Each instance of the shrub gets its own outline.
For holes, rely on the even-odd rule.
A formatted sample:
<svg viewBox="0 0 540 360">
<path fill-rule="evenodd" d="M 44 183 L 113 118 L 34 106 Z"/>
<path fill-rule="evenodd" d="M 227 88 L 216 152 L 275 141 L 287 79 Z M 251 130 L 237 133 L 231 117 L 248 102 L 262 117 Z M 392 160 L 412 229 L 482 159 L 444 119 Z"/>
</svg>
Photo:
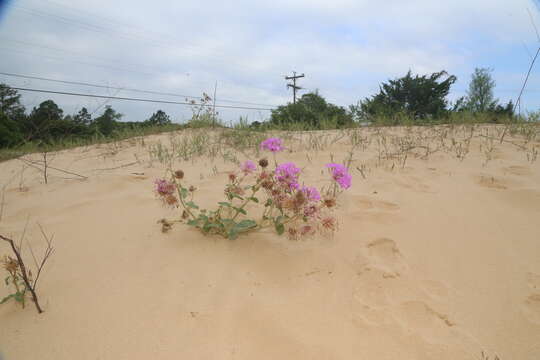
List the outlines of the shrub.
<svg viewBox="0 0 540 360">
<path fill-rule="evenodd" d="M 168 171 L 169 175 L 167 179 L 158 179 L 155 183 L 155 192 L 165 205 L 180 208 L 182 212 L 181 219 L 172 221 L 161 220 L 163 232 L 169 230 L 174 222 L 183 222 L 198 229 L 205 234 L 215 234 L 234 240 L 238 235 L 272 226 L 279 235 L 286 232 L 291 239 L 297 239 L 320 233 L 333 233 L 337 228 L 337 220 L 332 214 L 340 193 L 350 187 L 352 178 L 343 164 L 326 164 L 331 176 L 330 186 L 319 189 L 315 187 L 303 185 L 301 181 L 302 170 L 291 162 L 276 164 L 270 171 L 268 159 L 264 158 L 257 163 L 248 160 L 241 164 L 237 170 L 228 174 L 228 181 L 224 190 L 225 200 L 217 203 L 217 208 L 212 210 L 200 208 L 193 199 L 196 188 L 185 183 L 183 171 Z M 282 140 L 277 138 L 268 138 L 260 144 L 261 149 L 275 153 L 284 150 Z M 253 207 L 261 209 L 259 217 L 250 217 L 247 211 L 256 211 Z"/>
</svg>

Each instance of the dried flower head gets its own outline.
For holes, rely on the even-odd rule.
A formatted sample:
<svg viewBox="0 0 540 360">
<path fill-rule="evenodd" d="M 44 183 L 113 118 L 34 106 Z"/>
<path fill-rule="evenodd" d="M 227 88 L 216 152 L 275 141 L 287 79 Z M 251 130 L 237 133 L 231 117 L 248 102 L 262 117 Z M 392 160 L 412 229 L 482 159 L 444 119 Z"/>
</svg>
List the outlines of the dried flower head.
<svg viewBox="0 0 540 360">
<path fill-rule="evenodd" d="M 164 200 L 167 205 L 173 206 L 177 204 L 178 204 L 178 198 L 177 200 L 176 196 L 169 194 L 164 197 Z"/>
<path fill-rule="evenodd" d="M 7 272 L 11 274 L 15 274 L 18 270 L 19 269 L 19 265 L 18 261 L 10 256 L 5 255 L 2 260 L 2 264 L 4 268 Z"/>
<path fill-rule="evenodd" d="M 264 180 L 261 184 L 261 186 L 265 189 L 269 190 L 272 189 L 273 185 L 273 182 L 270 180 Z"/>
<path fill-rule="evenodd" d="M 308 224 L 309 225 L 305 225 L 301 226 L 300 231 L 300 235 L 303 236 L 307 236 L 312 235 L 315 233 L 315 229 L 313 226 Z"/>
<path fill-rule="evenodd" d="M 309 201 L 319 201 L 321 198 L 319 191 L 314 187 L 310 187 L 304 186 L 301 191 L 304 193 Z"/>
<path fill-rule="evenodd" d="M 298 229 L 297 229 L 293 227 L 289 227 L 287 231 L 289 239 L 294 240 L 298 240 L 299 233 Z"/>
<path fill-rule="evenodd" d="M 164 234 L 165 233 L 172 229 L 172 223 L 165 219 L 162 219 L 157 222 L 162 224 L 161 230 Z"/>
<path fill-rule="evenodd" d="M 268 160 L 265 158 L 261 159 L 260 159 L 258 163 L 263 169 L 267 167 L 269 164 Z"/>
<path fill-rule="evenodd" d="M 184 177 L 184 172 L 182 170 L 178 170 L 174 172 L 174 177 L 178 179 L 183 179 Z"/>
<path fill-rule="evenodd" d="M 331 217 L 326 217 L 321 220 L 321 225 L 325 230 L 334 231 L 337 229 L 337 222 L 335 218 Z"/>
<path fill-rule="evenodd" d="M 332 197 L 328 197 L 323 200 L 324 205 L 328 208 L 332 208 L 332 207 L 336 206 L 336 199 Z"/>
<path fill-rule="evenodd" d="M 184 219 L 184 220 L 188 218 L 189 216 L 188 212 L 185 210 L 183 210 L 182 215 L 182 219 Z"/>
<path fill-rule="evenodd" d="M 191 185 L 188 190 L 191 192 L 193 192 L 197 190 L 197 188 L 195 186 Z"/>
<path fill-rule="evenodd" d="M 309 205 L 304 208 L 304 216 L 309 218 L 313 218 L 316 217 L 319 212 L 319 208 L 317 206 L 313 205 Z"/>
<path fill-rule="evenodd" d="M 231 182 L 234 182 L 237 178 L 236 174 L 232 173 L 229 173 L 228 177 Z"/>
</svg>

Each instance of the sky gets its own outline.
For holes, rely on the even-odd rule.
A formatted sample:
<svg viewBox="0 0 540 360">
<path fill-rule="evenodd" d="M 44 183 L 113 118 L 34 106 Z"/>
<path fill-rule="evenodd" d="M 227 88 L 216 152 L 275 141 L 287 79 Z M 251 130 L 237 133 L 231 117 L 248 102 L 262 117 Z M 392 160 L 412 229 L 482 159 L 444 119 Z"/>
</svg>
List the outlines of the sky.
<svg viewBox="0 0 540 360">
<path fill-rule="evenodd" d="M 216 104 L 258 109 L 218 108 L 220 118 L 227 123 L 238 121 L 240 117 L 252 121 L 264 121 L 270 117 L 267 109 L 293 101 L 291 92 L 284 77 L 295 72 L 306 75 L 297 82 L 302 89 L 298 95 L 316 90 L 331 103 L 346 107 L 376 93 L 381 82 L 403 76 L 408 70 L 423 75 L 444 70 L 458 78 L 448 98 L 453 101 L 465 95 L 471 75 L 476 67 L 490 68 L 496 84 L 495 95 L 502 102 L 516 99 L 540 42 L 536 27 L 540 30 L 540 0 L 461 0 L 445 1 L 423 0 L 318 0 L 228 1 L 156 0 L 152 1 L 102 0 L 0 0 L 0 72 L 101 85 L 106 87 L 100 88 L 0 75 L 0 81 L 12 86 L 66 92 L 184 102 L 187 96 L 200 97 L 204 91 L 211 96 L 216 92 Z M 188 121 L 192 113 L 190 106 L 121 101 L 21 91 L 23 104 L 29 109 L 50 98 L 69 114 L 75 113 L 83 106 L 98 116 L 106 104 L 123 114 L 126 121 L 142 121 L 161 108 L 176 122 Z M 540 59 L 533 69 L 521 101 L 523 112 L 540 110 Z M 169 95 L 134 92 L 130 89 L 176 94 Z"/>
</svg>

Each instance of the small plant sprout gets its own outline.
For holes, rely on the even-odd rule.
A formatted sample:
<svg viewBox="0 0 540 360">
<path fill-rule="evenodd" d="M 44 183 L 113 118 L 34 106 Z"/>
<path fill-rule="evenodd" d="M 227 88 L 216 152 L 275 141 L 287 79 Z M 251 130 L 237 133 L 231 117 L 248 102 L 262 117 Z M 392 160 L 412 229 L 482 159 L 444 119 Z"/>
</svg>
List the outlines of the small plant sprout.
<svg viewBox="0 0 540 360">
<path fill-rule="evenodd" d="M 302 169 L 292 162 L 277 164 L 274 169 L 268 169 L 269 163 L 265 157 L 256 163 L 250 160 L 241 163 L 237 171 L 229 173 L 223 193 L 224 199 L 217 202 L 215 209 L 201 209 L 194 201 L 195 188 L 185 183 L 183 171 L 169 169 L 167 178 L 156 180 L 154 190 L 159 199 L 167 206 L 179 208 L 182 216 L 177 220 L 160 220 L 164 231 L 170 230 L 174 222 L 184 222 L 206 234 L 215 234 L 230 239 L 235 239 L 241 234 L 269 227 L 274 229 L 278 235 L 286 233 L 291 239 L 300 239 L 319 233 L 334 233 L 337 229 L 337 220 L 332 214 L 336 207 L 337 197 L 342 191 L 350 187 L 352 179 L 346 167 L 340 164 L 329 164 L 325 166 L 331 170 L 332 191 L 327 191 L 323 197 L 316 187 L 305 185 L 301 182 Z M 268 151 L 274 154 L 284 149 L 281 138 L 269 138 L 260 143 L 260 149 Z M 259 215 L 252 218 L 252 212 Z"/>
<path fill-rule="evenodd" d="M 41 232 L 46 243 L 46 247 L 40 260 L 37 259 L 31 247 L 28 245 L 34 262 L 35 270 L 35 278 L 29 266 L 25 264 L 24 260 L 21 254 L 22 240 L 20 246 L 17 246 L 13 240 L 7 237 L 0 235 L 0 239 L 6 241 L 11 247 L 14 257 L 7 255 L 4 256 L 1 261 L 2 266 L 8 275 L 4 280 L 6 286 L 14 286 L 15 292 L 3 298 L 0 302 L 1 305 L 11 299 L 21 304 L 24 309 L 25 305 L 25 300 L 27 293 L 30 293 L 31 298 L 34 303 L 38 313 L 44 312 L 39 303 L 36 291 L 37 285 L 44 266 L 47 261 L 53 253 L 54 249 L 52 246 L 52 238 L 48 237 L 40 226 Z"/>
</svg>

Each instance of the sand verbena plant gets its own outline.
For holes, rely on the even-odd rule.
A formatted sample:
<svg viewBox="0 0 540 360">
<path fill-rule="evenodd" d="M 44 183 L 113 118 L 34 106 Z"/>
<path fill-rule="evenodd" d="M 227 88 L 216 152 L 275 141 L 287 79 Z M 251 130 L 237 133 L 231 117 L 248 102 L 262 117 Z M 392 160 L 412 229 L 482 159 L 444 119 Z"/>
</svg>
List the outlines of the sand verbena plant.
<svg viewBox="0 0 540 360">
<path fill-rule="evenodd" d="M 285 149 L 280 138 L 270 138 L 263 141 L 260 145 L 261 150 L 272 152 L 274 164 L 270 169 L 270 162 L 265 158 L 260 159 L 257 164 L 250 160 L 241 163 L 237 170 L 229 173 L 223 194 L 224 200 L 218 201 L 215 209 L 202 209 L 195 203 L 194 196 L 196 188 L 185 183 L 185 173 L 180 170 L 175 171 L 168 169 L 168 178 L 155 180 L 155 192 L 165 205 L 179 208 L 182 214 L 179 220 L 161 220 L 163 231 L 169 230 L 174 222 L 183 222 L 198 229 L 205 234 L 216 234 L 233 240 L 241 234 L 269 227 L 274 228 L 278 235 L 286 233 L 292 239 L 299 239 L 319 233 L 332 233 L 337 230 L 338 221 L 333 214 L 339 195 L 351 186 L 352 178 L 346 166 L 336 163 L 326 164 L 330 174 L 329 185 L 320 189 L 304 184 L 301 179 L 302 171 L 294 162 L 277 163 L 275 154 Z"/>
</svg>

